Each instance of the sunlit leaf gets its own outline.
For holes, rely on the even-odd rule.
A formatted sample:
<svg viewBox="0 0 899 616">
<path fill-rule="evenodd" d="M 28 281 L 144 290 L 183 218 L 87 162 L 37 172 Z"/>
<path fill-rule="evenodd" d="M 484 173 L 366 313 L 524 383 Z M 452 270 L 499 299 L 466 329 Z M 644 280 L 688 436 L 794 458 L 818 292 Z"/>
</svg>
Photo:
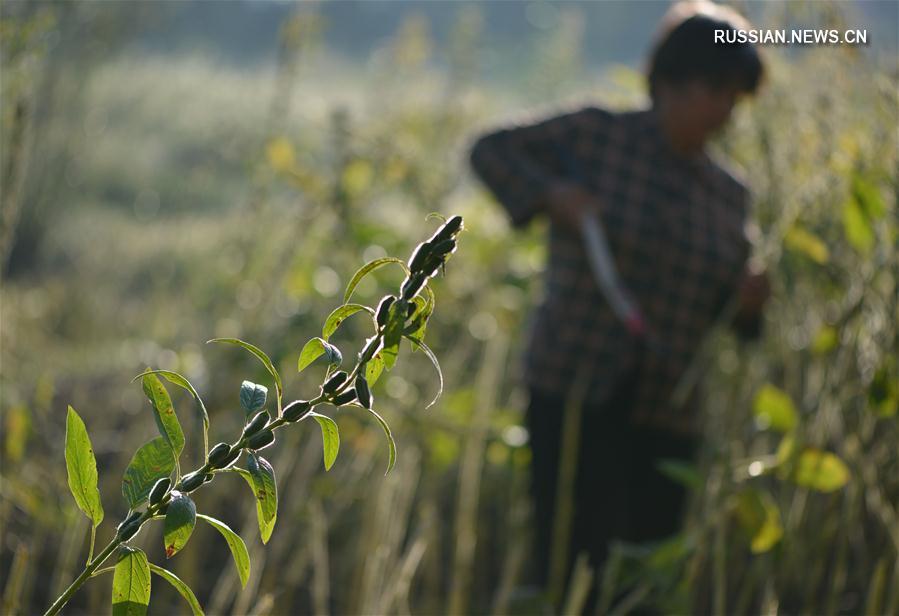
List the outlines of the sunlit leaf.
<svg viewBox="0 0 899 616">
<path fill-rule="evenodd" d="M 374 355 L 366 364 L 365 369 L 365 377 L 371 387 L 376 383 L 383 371 L 384 367 L 384 362 L 380 353 L 380 352 Z"/>
<path fill-rule="evenodd" d="M 170 571 L 149 562 L 149 568 L 151 572 L 163 578 L 178 591 L 187 602 L 192 612 L 193 616 L 204 616 L 204 612 L 195 595 L 188 585 Z"/>
<path fill-rule="evenodd" d="M 235 533 L 224 523 L 207 515 L 197 514 L 197 518 L 203 520 L 219 531 L 226 541 L 232 554 L 233 559 L 239 575 L 242 587 L 245 587 L 249 578 L 250 570 L 250 560 L 248 551 L 242 538 Z"/>
<path fill-rule="evenodd" d="M 173 490 L 171 494 L 171 498 L 166 511 L 164 525 L 164 546 L 166 558 L 170 558 L 184 547 L 192 534 L 196 521 L 196 507 L 189 495 Z"/>
<path fill-rule="evenodd" d="M 808 447 L 799 454 L 792 477 L 796 484 L 805 487 L 822 492 L 831 492 L 842 488 L 848 481 L 850 477 L 849 469 L 841 459 L 832 453 Z"/>
<path fill-rule="evenodd" d="M 752 552 L 757 554 L 767 552 L 779 542 L 783 535 L 783 530 L 779 508 L 769 493 L 750 488 L 741 491 L 736 500 L 735 512 L 740 523 L 750 538 L 750 548 Z"/>
<path fill-rule="evenodd" d="M 415 346 L 423 350 L 434 366 L 437 372 L 439 381 L 438 386 L 438 390 L 434 398 L 425 408 L 430 408 L 435 403 L 436 403 L 443 391 L 444 381 L 442 371 L 436 356 L 426 344 L 422 341 L 411 338 L 407 336 L 405 337 Z"/>
<path fill-rule="evenodd" d="M 267 397 L 268 389 L 261 385 L 244 380 L 241 385 L 239 398 L 241 406 L 248 417 L 257 411 L 261 410 L 265 405 Z"/>
<path fill-rule="evenodd" d="M 143 390 L 154 410 L 154 418 L 160 433 L 164 437 L 174 453 L 176 459 L 181 455 L 185 442 L 184 435 L 167 391 L 159 379 L 155 374 L 145 373 L 142 379 Z"/>
<path fill-rule="evenodd" d="M 828 353 L 837 347 L 839 341 L 838 332 L 834 327 L 828 326 L 823 326 L 815 336 L 811 345 L 811 351 L 816 354 L 823 355 Z"/>
<path fill-rule="evenodd" d="M 326 471 L 330 469 L 337 457 L 339 449 L 339 433 L 337 425 L 331 418 L 311 411 L 306 417 L 312 417 L 319 423 L 322 434 L 324 464 Z"/>
<path fill-rule="evenodd" d="M 344 321 L 350 316 L 361 311 L 365 311 L 374 316 L 375 312 L 373 309 L 364 305 L 351 303 L 349 304 L 344 304 L 333 311 L 327 318 L 323 326 L 322 333 L 322 337 L 326 342 Z"/>
<path fill-rule="evenodd" d="M 140 447 L 135 453 L 125 471 L 122 486 L 122 492 L 130 508 L 134 508 L 142 502 L 146 500 L 153 485 L 160 479 L 169 476 L 174 468 L 174 460 L 171 449 L 164 437 L 157 437 Z"/>
<path fill-rule="evenodd" d="M 394 257 L 383 257 L 372 261 L 366 264 L 358 270 L 351 279 L 346 288 L 343 302 L 348 303 L 355 289 L 361 280 L 367 275 L 375 270 L 388 264 L 395 263 L 399 265 L 403 268 L 404 272 L 408 274 L 409 270 L 404 261 Z"/>
<path fill-rule="evenodd" d="M 790 397 L 786 392 L 770 384 L 765 384 L 756 394 L 753 404 L 753 409 L 757 423 L 761 429 L 769 428 L 783 432 L 791 430 L 797 425 L 798 415 Z"/>
<path fill-rule="evenodd" d="M 104 513 L 98 489 L 98 475 L 95 458 L 91 442 L 85 425 L 75 410 L 69 405 L 67 413 L 65 441 L 65 458 L 70 490 L 78 506 L 92 522 L 94 527 L 98 526 L 104 518 Z"/>
<path fill-rule="evenodd" d="M 262 519 L 266 524 L 273 523 L 277 514 L 277 507 L 278 503 L 276 482 L 273 468 L 267 460 L 255 454 L 251 454 L 248 458 L 248 470 L 253 481 L 253 489 L 262 514 Z M 267 543 L 267 537 L 263 537 L 263 541 Z"/>
<path fill-rule="evenodd" d="M 266 159 L 273 169 L 280 172 L 290 172 L 296 165 L 296 158 L 294 148 L 290 141 L 283 137 L 276 137 L 268 142 L 266 146 Z"/>
<path fill-rule="evenodd" d="M 829 251 L 827 246 L 818 236 L 803 228 L 798 226 L 794 226 L 785 234 L 784 241 L 786 247 L 809 258 L 815 262 L 821 264 L 827 263 L 829 259 Z"/>
<path fill-rule="evenodd" d="M 261 539 L 266 544 L 271 536 L 277 520 L 277 515 L 268 520 L 265 519 L 265 514 L 262 509 L 261 504 L 257 498 L 256 503 L 257 520 Z M 251 490 L 253 490 L 255 496 L 255 485 L 252 475 L 245 469 L 235 467 L 230 470 L 238 473 L 247 483 Z"/>
<path fill-rule="evenodd" d="M 875 241 L 874 232 L 869 221 L 865 215 L 861 207 L 857 201 L 851 200 L 844 205 L 843 210 L 843 226 L 847 241 L 858 251 L 862 253 L 868 253 L 873 246 Z"/>
<path fill-rule="evenodd" d="M 389 474 L 396 462 L 396 444 L 389 426 L 385 420 L 375 411 L 372 409 L 365 409 L 373 415 L 385 434 L 388 444 L 388 463 L 385 475 Z M 360 404 L 358 408 L 364 408 Z"/>
<path fill-rule="evenodd" d="M 112 610 L 113 616 L 141 616 L 146 614 L 149 603 L 151 590 L 150 570 L 147 558 L 144 552 L 138 549 L 125 546 L 121 546 L 117 563 L 115 567 L 112 590 Z"/>
<path fill-rule="evenodd" d="M 198 392 L 188 380 L 188 379 L 176 372 L 168 370 L 149 370 L 134 378 L 134 380 L 141 378 L 146 374 L 157 374 L 164 377 L 171 383 L 181 387 L 189 392 L 195 400 L 200 413 L 203 424 L 204 434 L 204 442 L 206 439 L 206 434 L 208 433 L 209 421 L 208 413 L 204 403 Z"/>
<path fill-rule="evenodd" d="M 325 355 L 329 365 L 339 366 L 342 362 L 342 355 L 337 347 L 333 345 L 321 338 L 316 337 L 310 340 L 306 343 L 301 351 L 298 361 L 298 373 L 307 367 L 319 357 Z"/>
<path fill-rule="evenodd" d="M 280 400 L 283 388 L 281 379 L 271 360 L 265 353 L 255 346 L 239 339 L 233 338 L 215 338 L 206 342 L 209 343 L 213 342 L 230 344 L 242 347 L 257 357 L 269 373 L 274 379 L 279 400 Z"/>
</svg>

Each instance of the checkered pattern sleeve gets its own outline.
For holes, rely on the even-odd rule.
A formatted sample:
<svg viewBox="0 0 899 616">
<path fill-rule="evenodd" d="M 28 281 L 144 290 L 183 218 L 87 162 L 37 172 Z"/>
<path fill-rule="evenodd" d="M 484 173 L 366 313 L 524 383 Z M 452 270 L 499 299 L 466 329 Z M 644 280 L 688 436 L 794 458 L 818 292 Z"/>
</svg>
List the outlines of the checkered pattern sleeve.
<svg viewBox="0 0 899 616">
<path fill-rule="evenodd" d="M 564 173 L 559 168 L 558 152 L 561 147 L 576 147 L 578 143 L 589 137 L 589 128 L 596 123 L 596 113 L 600 110 L 593 108 L 585 108 L 566 113 L 535 123 L 511 126 L 485 135 L 476 140 L 470 152 L 471 167 L 509 214 L 513 227 L 524 227 L 543 209 L 543 201 L 551 184 Z"/>
</svg>

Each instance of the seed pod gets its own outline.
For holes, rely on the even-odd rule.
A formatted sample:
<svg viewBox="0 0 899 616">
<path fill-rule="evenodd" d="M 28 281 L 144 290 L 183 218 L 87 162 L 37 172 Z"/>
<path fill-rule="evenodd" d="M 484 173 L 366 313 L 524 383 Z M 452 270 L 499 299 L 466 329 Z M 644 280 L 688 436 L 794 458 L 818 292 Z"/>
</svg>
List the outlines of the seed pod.
<svg viewBox="0 0 899 616">
<path fill-rule="evenodd" d="M 286 421 L 291 422 L 297 421 L 307 414 L 311 410 L 311 406 L 309 402 L 304 400 L 297 400 L 284 407 L 282 415 Z"/>
<path fill-rule="evenodd" d="M 140 529 L 143 523 L 137 519 L 133 521 L 120 527 L 118 531 L 119 538 L 123 541 L 127 541 L 133 537 Z"/>
<path fill-rule="evenodd" d="M 374 336 L 368 340 L 368 341 L 362 352 L 360 353 L 359 358 L 361 363 L 367 363 L 375 355 L 381 346 L 381 340 L 378 336 Z"/>
<path fill-rule="evenodd" d="M 247 443 L 247 448 L 254 450 L 260 450 L 269 446 L 275 442 L 275 434 L 270 430 L 264 430 L 250 437 Z"/>
<path fill-rule="evenodd" d="M 242 452 L 242 449 L 236 448 L 231 451 L 230 455 L 219 463 L 218 468 L 223 469 L 227 468 L 235 462 L 240 456 Z"/>
<path fill-rule="evenodd" d="M 163 499 L 171 484 L 170 478 L 166 477 L 158 480 L 151 489 L 148 499 L 150 505 L 154 505 L 158 503 Z"/>
<path fill-rule="evenodd" d="M 372 399 L 370 389 L 364 374 L 364 370 L 360 370 L 360 374 L 355 378 L 354 388 L 356 397 L 361 405 L 367 409 L 371 408 Z"/>
<path fill-rule="evenodd" d="M 401 291 L 402 297 L 405 300 L 411 300 L 418 292 L 422 287 L 427 278 L 426 274 L 422 272 L 414 273 L 404 281 Z"/>
<path fill-rule="evenodd" d="M 248 437 L 262 429 L 269 421 L 269 417 L 267 411 L 261 411 L 251 419 L 245 426 L 242 435 L 244 437 Z"/>
<path fill-rule="evenodd" d="M 140 517 L 141 517 L 142 513 L 138 511 L 133 512 L 124 520 L 117 526 L 117 531 L 132 523 Z"/>
<path fill-rule="evenodd" d="M 456 249 L 456 242 L 454 238 L 441 241 L 435 245 L 430 256 L 442 258 Z"/>
<path fill-rule="evenodd" d="M 195 472 L 187 475 L 182 478 L 180 485 L 180 491 L 187 493 L 196 489 L 205 483 L 205 474 L 200 474 Z"/>
<path fill-rule="evenodd" d="M 349 403 L 356 399 L 356 393 L 354 389 L 350 389 L 342 393 L 332 399 L 332 403 L 336 406 L 341 406 Z"/>
<path fill-rule="evenodd" d="M 338 371 L 329 378 L 322 387 L 322 391 L 327 394 L 335 391 L 347 380 L 348 376 L 347 372 L 343 371 Z"/>
<path fill-rule="evenodd" d="M 380 302 L 376 311 L 376 321 L 378 328 L 383 327 L 386 323 L 390 308 L 396 299 L 396 297 L 392 295 L 386 295 Z"/>
<path fill-rule="evenodd" d="M 428 242 L 423 242 L 418 245 L 412 254 L 409 261 L 409 269 L 413 272 L 418 271 L 424 263 L 431 251 L 431 244 Z"/>
<path fill-rule="evenodd" d="M 430 240 L 435 244 L 440 241 L 452 238 L 461 230 L 463 222 L 462 217 L 457 215 L 450 218 L 434 235 Z"/>
<path fill-rule="evenodd" d="M 208 459 L 209 464 L 214 468 L 220 468 L 222 461 L 228 458 L 231 453 L 231 447 L 229 444 L 221 442 L 214 446 L 209 452 Z"/>
</svg>

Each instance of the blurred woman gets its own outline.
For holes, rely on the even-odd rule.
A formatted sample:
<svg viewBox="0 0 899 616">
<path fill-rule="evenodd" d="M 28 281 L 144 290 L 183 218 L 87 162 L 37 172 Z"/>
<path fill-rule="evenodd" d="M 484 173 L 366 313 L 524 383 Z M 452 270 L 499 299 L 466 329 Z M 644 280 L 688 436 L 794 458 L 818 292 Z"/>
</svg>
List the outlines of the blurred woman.
<svg viewBox="0 0 899 616">
<path fill-rule="evenodd" d="M 674 6 L 664 19 L 649 61 L 650 109 L 617 113 L 591 106 L 529 124 L 507 127 L 479 138 L 471 151 L 471 167 L 507 211 L 514 227 L 523 227 L 537 216 L 549 217 L 549 260 L 545 275 L 545 295 L 534 320 L 525 357 L 525 380 L 531 396 L 526 415 L 532 446 L 532 495 L 535 507 L 537 579 L 543 586 L 548 582 L 565 402 L 572 390 L 582 390 L 582 407 L 568 565 L 580 551 L 587 552 L 596 571 L 602 565 L 612 539 L 640 542 L 659 540 L 677 531 L 686 491 L 658 471 L 661 459 L 692 460 L 700 430 L 695 399 L 676 407 L 671 396 L 705 335 L 735 296 L 738 308 L 727 312 L 737 333 L 747 337 L 759 335 L 761 309 L 769 293 L 765 274 L 748 271 L 749 243 L 744 233 L 750 195 L 744 183 L 708 155 L 705 145 L 727 123 L 738 99 L 757 90 L 764 68 L 752 45 L 716 43 L 716 32 L 749 28 L 735 12 L 712 4 L 686 3 Z M 583 235 L 592 218 L 601 222 L 620 285 L 604 289 L 597 283 L 596 252 Z M 634 308 L 633 314 L 621 315 L 622 301 Z"/>
</svg>

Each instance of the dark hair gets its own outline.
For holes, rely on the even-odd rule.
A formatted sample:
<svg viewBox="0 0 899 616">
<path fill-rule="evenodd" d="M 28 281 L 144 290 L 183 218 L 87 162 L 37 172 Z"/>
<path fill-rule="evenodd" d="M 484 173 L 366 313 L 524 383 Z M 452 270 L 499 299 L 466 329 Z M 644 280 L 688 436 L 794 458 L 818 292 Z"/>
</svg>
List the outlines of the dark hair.
<svg viewBox="0 0 899 616">
<path fill-rule="evenodd" d="M 757 49 L 750 42 L 715 42 L 715 30 L 730 32 L 749 27 L 734 11 L 716 9 L 715 14 L 696 13 L 667 28 L 661 35 L 650 56 L 648 77 L 651 97 L 655 102 L 660 82 L 678 85 L 691 81 L 698 80 L 715 87 L 735 85 L 743 92 L 755 93 L 763 75 L 763 65 Z"/>
</svg>

